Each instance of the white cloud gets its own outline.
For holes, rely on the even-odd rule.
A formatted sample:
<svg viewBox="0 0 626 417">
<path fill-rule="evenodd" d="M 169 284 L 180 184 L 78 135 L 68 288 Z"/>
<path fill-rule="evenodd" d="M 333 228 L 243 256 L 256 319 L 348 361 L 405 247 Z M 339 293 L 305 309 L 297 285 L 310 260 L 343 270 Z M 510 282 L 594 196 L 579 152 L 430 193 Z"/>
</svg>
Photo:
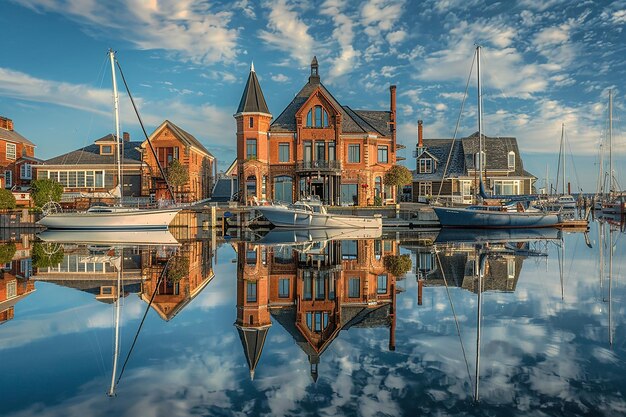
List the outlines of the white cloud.
<svg viewBox="0 0 626 417">
<path fill-rule="evenodd" d="M 287 0 L 273 0 L 264 4 L 270 9 L 267 25 L 267 30 L 263 30 L 259 31 L 259 37 L 268 44 L 269 47 L 288 53 L 300 65 L 307 65 L 311 62 L 314 41 L 312 36 L 308 32 L 308 27 L 300 17 L 296 11 L 294 5 L 288 4 Z"/>
<path fill-rule="evenodd" d="M 332 17 L 334 28 L 332 34 L 332 38 L 339 46 L 339 54 L 331 59 L 330 71 L 328 79 L 331 84 L 337 79 L 354 71 L 358 64 L 358 59 L 361 53 L 355 49 L 353 45 L 355 24 L 352 18 L 342 11 L 345 5 L 341 0 L 327 0 L 320 6 L 320 14 Z"/>
<path fill-rule="evenodd" d="M 271 79 L 276 82 L 283 83 L 289 80 L 289 77 L 281 73 L 270 76 L 272 77 L 271 78 Z"/>
<path fill-rule="evenodd" d="M 366 32 L 371 36 L 375 36 L 377 32 L 386 32 L 391 30 L 394 26 L 395 22 L 399 20 L 402 16 L 402 9 L 405 1 L 389 0 L 369 0 L 363 4 L 361 9 L 362 25 L 366 28 Z"/>
<path fill-rule="evenodd" d="M 612 23 L 617 24 L 626 24 L 626 9 L 621 9 L 623 10 L 619 10 L 612 13 L 611 18 Z"/>
<path fill-rule="evenodd" d="M 114 4 L 107 2 L 72 0 L 24 0 L 19 4 L 37 10 L 41 10 L 61 14 L 92 30 L 104 32 L 109 36 L 119 34 L 119 41 L 127 41 L 142 49 L 161 49 L 175 54 L 178 58 L 201 64 L 211 64 L 217 62 L 231 62 L 236 56 L 238 30 L 229 28 L 233 16 L 232 12 L 220 10 L 200 0 L 184 0 L 173 2 L 144 2 L 131 0 L 119 1 Z"/>
<path fill-rule="evenodd" d="M 406 31 L 402 30 L 398 30 L 398 31 L 391 32 L 387 34 L 386 38 L 390 45 L 395 45 L 400 43 L 405 39 L 406 39 L 407 35 Z"/>
</svg>

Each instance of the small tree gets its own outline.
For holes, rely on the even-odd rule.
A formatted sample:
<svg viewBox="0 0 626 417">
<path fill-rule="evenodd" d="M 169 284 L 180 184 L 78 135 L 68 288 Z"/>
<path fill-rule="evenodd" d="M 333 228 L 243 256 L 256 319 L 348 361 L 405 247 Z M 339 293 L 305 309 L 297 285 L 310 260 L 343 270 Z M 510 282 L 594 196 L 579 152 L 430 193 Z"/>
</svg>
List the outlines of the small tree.
<svg viewBox="0 0 626 417">
<path fill-rule="evenodd" d="M 166 170 L 166 174 L 169 184 L 175 187 L 178 192 L 178 188 L 186 184 L 189 180 L 189 172 L 187 168 L 176 159 L 174 159 L 169 165 Z"/>
<path fill-rule="evenodd" d="M 167 266 L 166 277 L 167 281 L 174 283 L 176 283 L 189 274 L 189 257 L 180 256 L 176 256 L 170 260 Z"/>
<path fill-rule="evenodd" d="M 16 200 L 14 196 L 10 190 L 4 189 L 0 189 L 0 209 L 14 209 L 16 206 Z"/>
<path fill-rule="evenodd" d="M 48 243 L 34 242 L 32 250 L 32 263 L 35 268 L 45 268 L 53 266 L 56 266 L 63 261 L 64 253 L 62 246 Z"/>
<path fill-rule="evenodd" d="M 58 182 L 51 179 L 38 179 L 31 182 L 31 196 L 36 207 L 41 207 L 51 201 L 60 202 L 63 191 L 63 186 Z"/>
<path fill-rule="evenodd" d="M 393 186 L 397 187 L 397 200 L 400 193 L 400 187 L 405 185 L 411 183 L 412 179 L 412 175 L 410 171 L 405 167 L 400 165 L 393 165 L 385 174 L 383 180 L 384 184 L 388 186 Z"/>
<path fill-rule="evenodd" d="M 16 252 L 16 247 L 15 243 L 6 243 L 8 244 L 1 245 L 0 248 L 0 264 L 5 264 L 11 261 L 13 258 Z"/>
<path fill-rule="evenodd" d="M 389 255 L 384 257 L 383 262 L 385 269 L 391 274 L 397 277 L 401 277 L 411 270 L 412 266 L 412 261 L 409 255 Z"/>
</svg>

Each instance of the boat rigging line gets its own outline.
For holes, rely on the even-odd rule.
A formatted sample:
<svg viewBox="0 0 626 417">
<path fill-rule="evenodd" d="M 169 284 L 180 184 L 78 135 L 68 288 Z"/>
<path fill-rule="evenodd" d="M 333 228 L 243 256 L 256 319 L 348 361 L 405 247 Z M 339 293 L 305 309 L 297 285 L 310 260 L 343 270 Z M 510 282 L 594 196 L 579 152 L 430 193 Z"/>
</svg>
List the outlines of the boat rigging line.
<svg viewBox="0 0 626 417">
<path fill-rule="evenodd" d="M 442 276 L 446 290 L 446 291 L 453 315 L 461 347 L 467 371 L 468 377 L 469 382 L 470 380 L 470 384 L 474 389 L 474 384 L 471 377 L 471 373 L 463 341 L 461 335 L 460 325 L 459 324 L 457 315 L 452 300 L 444 270 L 439 255 L 439 251 L 435 248 L 435 253 L 439 269 L 441 270 Z"/>
<path fill-rule="evenodd" d="M 176 199 L 174 193 L 165 173 L 163 168 L 160 163 L 156 152 L 148 136 L 142 120 L 125 78 L 120 64 L 116 57 L 115 61 L 120 72 L 121 77 L 125 87 L 142 130 L 147 141 L 149 145 L 153 155 L 155 159 L 160 172 L 167 186 L 170 195 L 173 201 L 176 202 Z"/>
<path fill-rule="evenodd" d="M 115 384 L 116 387 L 119 383 L 125 370 L 125 368 L 133 351 L 140 332 L 144 323 L 152 303 L 158 291 L 160 285 L 167 271 L 168 271 L 170 262 L 173 258 L 173 256 L 169 258 L 160 274 L 149 302 L 147 306 L 132 343 L 121 369 L 120 374 Z"/>
<path fill-rule="evenodd" d="M 455 128 L 454 132 L 451 146 L 442 175 L 442 179 L 440 182 L 439 188 L 435 202 L 438 202 L 442 189 L 444 180 L 448 169 L 457 136 L 464 107 L 468 94 L 469 86 L 473 70 L 474 64 L 476 60 L 476 54 L 474 54 L 473 57 L 466 85 L 465 90 Z"/>
</svg>

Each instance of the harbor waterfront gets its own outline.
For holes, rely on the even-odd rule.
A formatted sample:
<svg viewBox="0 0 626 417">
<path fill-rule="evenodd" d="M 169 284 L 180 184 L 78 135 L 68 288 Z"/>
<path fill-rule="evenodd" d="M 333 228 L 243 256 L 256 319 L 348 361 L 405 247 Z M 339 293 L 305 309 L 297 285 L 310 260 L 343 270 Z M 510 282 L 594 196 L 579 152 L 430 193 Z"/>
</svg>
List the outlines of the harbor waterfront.
<svg viewBox="0 0 626 417">
<path fill-rule="evenodd" d="M 26 233 L 6 237 L 1 247 L 12 254 L 3 271 L 2 318 L 0 349 L 5 360 L 0 387 L 11 394 L 0 403 L 1 416 L 66 415 L 70 410 L 79 415 L 341 415 L 618 415 L 626 413 L 626 335 L 624 321 L 624 234 L 620 218 L 592 222 L 588 233 L 569 233 L 554 229 L 506 231 L 492 230 L 384 229 L 382 235 L 328 232 L 311 235 L 236 230 L 236 235 L 216 233 L 219 229 L 171 227 L 173 240 L 130 235 L 91 242 L 65 236 L 58 239 Z"/>
</svg>

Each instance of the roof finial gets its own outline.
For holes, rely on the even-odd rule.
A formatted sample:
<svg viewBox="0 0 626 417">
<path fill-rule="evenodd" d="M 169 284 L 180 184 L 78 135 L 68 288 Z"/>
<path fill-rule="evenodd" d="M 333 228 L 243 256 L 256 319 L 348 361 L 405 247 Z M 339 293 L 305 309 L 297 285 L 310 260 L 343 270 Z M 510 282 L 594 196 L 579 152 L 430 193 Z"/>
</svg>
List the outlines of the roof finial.
<svg viewBox="0 0 626 417">
<path fill-rule="evenodd" d="M 255 72 L 254 65 L 253 61 L 252 60 L 250 70 L 251 72 Z"/>
</svg>

